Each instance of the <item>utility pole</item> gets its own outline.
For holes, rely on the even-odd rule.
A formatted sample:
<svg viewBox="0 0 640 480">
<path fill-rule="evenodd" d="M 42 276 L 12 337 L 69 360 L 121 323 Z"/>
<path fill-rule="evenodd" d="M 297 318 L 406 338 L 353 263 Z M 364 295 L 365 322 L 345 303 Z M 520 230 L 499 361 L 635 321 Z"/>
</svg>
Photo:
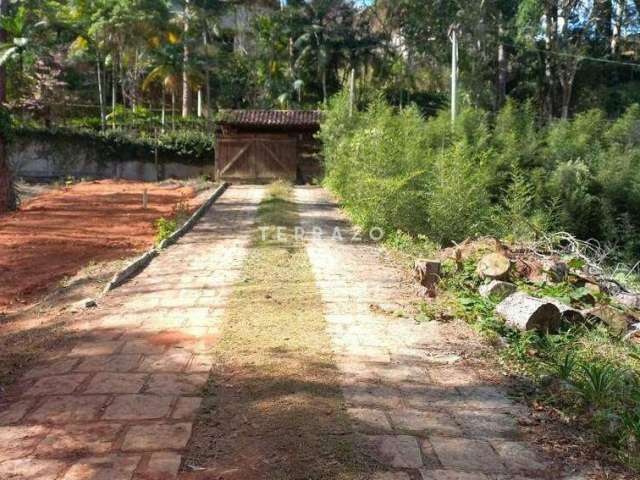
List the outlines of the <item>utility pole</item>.
<svg viewBox="0 0 640 480">
<path fill-rule="evenodd" d="M 451 83 L 451 118 L 452 126 L 455 122 L 457 113 L 457 94 L 458 72 L 458 25 L 452 24 L 449 30 L 449 35 L 452 45 Z"/>
<path fill-rule="evenodd" d="M 353 116 L 355 99 L 355 68 L 352 68 L 350 75 L 349 88 L 349 116 L 351 117 Z"/>
</svg>

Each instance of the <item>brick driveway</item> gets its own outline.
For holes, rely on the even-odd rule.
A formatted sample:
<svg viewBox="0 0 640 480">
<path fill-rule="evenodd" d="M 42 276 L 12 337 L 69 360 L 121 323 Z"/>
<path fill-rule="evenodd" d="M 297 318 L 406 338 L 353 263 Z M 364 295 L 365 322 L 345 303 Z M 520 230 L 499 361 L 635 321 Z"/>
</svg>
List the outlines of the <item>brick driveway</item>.
<svg viewBox="0 0 640 480">
<path fill-rule="evenodd" d="M 399 292 L 408 290 L 404 274 L 383 259 L 380 251 L 375 245 L 353 240 L 350 225 L 324 190 L 317 188 L 297 188 L 296 199 L 300 205 L 301 225 L 308 231 L 319 228 L 323 235 L 308 235 L 307 251 L 325 307 L 325 314 L 339 368 L 343 374 L 342 388 L 359 442 L 388 470 L 373 477 L 382 480 L 490 480 L 564 478 L 549 467 L 522 437 L 518 427 L 517 414 L 521 411 L 498 388 L 482 381 L 468 365 L 461 365 L 443 326 L 435 321 L 423 324 L 379 312 L 402 307 L 397 303 Z M 342 240 L 333 232 L 340 228 Z"/>
<path fill-rule="evenodd" d="M 80 480 L 176 479 L 211 365 L 210 349 L 217 338 L 227 299 L 241 275 L 257 206 L 265 191 L 262 187 L 231 187 L 191 232 L 156 260 L 134 280 L 103 299 L 99 307 L 78 318 L 74 328 L 84 337 L 70 351 L 28 371 L 18 386 L 19 395 L 0 414 L 0 479 Z M 406 290 L 401 273 L 384 260 L 376 246 L 331 237 L 334 227 L 351 228 L 322 188 L 297 188 L 295 197 L 300 206 L 300 224 L 309 231 L 317 226 L 330 235 L 307 237 L 306 248 L 323 303 L 337 363 L 343 377 L 342 385 L 356 440 L 381 466 L 374 480 L 515 480 L 561 478 L 525 440 L 518 428 L 519 409 L 495 386 L 484 383 L 452 350 L 442 326 L 435 322 L 419 325 L 408 319 L 397 319 L 371 307 L 393 308 L 399 291 Z"/>
<path fill-rule="evenodd" d="M 138 478 L 166 480 L 176 477 L 181 461 L 181 452 L 189 440 L 195 413 L 199 406 L 210 368 L 210 357 L 207 353 L 217 335 L 226 300 L 241 272 L 256 209 L 263 193 L 261 187 L 231 187 L 190 233 L 158 258 L 136 279 L 104 298 L 98 309 L 87 312 L 73 327 L 84 338 L 68 352 L 28 371 L 18 386 L 20 394 L 0 416 L 0 479 L 69 480 L 130 480 L 135 473 Z"/>
</svg>

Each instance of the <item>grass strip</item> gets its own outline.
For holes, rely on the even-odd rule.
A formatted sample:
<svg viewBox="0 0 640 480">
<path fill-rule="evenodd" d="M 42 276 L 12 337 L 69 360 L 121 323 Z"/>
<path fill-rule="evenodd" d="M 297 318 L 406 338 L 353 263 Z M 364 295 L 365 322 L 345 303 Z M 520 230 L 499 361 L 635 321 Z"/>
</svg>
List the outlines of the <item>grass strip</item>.
<svg viewBox="0 0 640 480">
<path fill-rule="evenodd" d="M 312 271 L 303 243 L 294 239 L 291 233 L 298 217 L 296 206 L 291 200 L 291 187 L 278 183 L 271 186 L 267 197 L 261 202 L 258 212 L 257 228 L 245 266 L 243 281 L 236 287 L 226 311 L 221 338 L 215 349 L 215 365 L 201 414 L 195 426 L 194 435 L 186 463 L 205 467 L 206 475 L 220 475 L 227 479 L 360 479 L 368 464 L 356 453 L 339 384 L 339 375 L 326 331 L 322 302 L 314 282 Z M 284 242 L 277 239 L 277 226 L 285 227 L 289 234 Z"/>
</svg>

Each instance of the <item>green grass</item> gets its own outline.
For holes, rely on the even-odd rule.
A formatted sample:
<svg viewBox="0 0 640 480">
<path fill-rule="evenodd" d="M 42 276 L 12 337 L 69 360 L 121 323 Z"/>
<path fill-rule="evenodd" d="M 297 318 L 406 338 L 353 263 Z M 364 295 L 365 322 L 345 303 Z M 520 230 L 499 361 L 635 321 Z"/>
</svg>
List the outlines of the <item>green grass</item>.
<svg viewBox="0 0 640 480">
<path fill-rule="evenodd" d="M 258 229 L 252 240 L 241 283 L 237 285 L 228 305 L 220 340 L 215 349 L 215 365 L 205 401 L 204 411 L 195 429 L 195 438 L 187 461 L 213 469 L 207 472 L 216 475 L 238 469 L 227 478 L 286 480 L 291 479 L 358 479 L 368 468 L 352 443 L 348 418 L 339 383 L 339 375 L 326 331 L 322 302 L 315 285 L 311 267 L 302 242 L 296 242 L 291 234 L 284 243 L 277 240 L 275 226 L 292 227 L 297 223 L 296 205 L 290 201 L 291 187 L 279 183 L 270 187 L 268 194 L 259 206 L 257 227 L 268 227 L 264 236 Z M 214 449 L 203 439 L 215 438 Z"/>
</svg>

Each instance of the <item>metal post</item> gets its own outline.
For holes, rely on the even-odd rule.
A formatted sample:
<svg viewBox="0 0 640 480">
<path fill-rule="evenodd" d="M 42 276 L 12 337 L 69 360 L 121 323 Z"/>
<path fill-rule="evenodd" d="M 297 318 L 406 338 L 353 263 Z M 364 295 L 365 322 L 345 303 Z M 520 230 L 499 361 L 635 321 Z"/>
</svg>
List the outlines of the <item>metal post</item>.
<svg viewBox="0 0 640 480">
<path fill-rule="evenodd" d="M 457 25 L 453 24 L 450 29 L 449 34 L 452 45 L 452 53 L 451 76 L 451 121 L 454 125 L 457 115 L 457 94 L 458 72 L 458 50 Z"/>
<path fill-rule="evenodd" d="M 349 90 L 349 114 L 351 118 L 353 116 L 355 99 L 355 68 L 352 68 L 350 75 Z"/>
</svg>

